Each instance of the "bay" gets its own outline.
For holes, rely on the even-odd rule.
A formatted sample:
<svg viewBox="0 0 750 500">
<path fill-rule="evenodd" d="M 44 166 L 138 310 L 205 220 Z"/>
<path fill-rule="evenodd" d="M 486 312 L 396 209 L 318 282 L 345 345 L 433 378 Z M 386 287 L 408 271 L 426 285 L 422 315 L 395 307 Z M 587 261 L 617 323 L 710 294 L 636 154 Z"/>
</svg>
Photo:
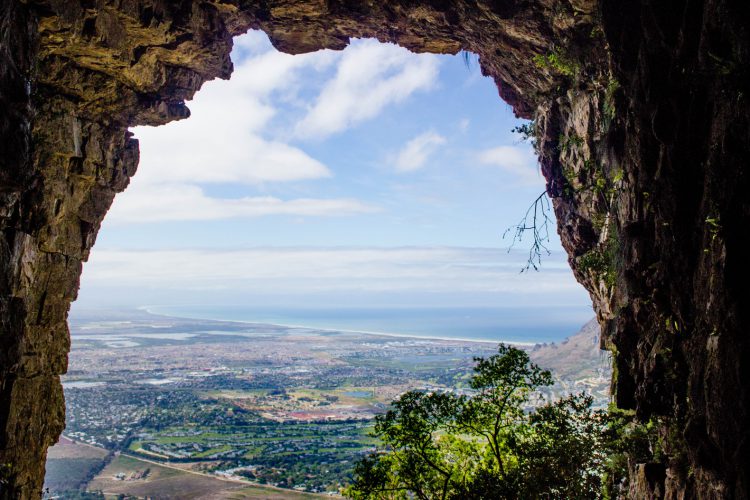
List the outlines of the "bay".
<svg viewBox="0 0 750 500">
<path fill-rule="evenodd" d="M 578 331 L 581 325 L 590 319 L 594 313 L 589 307 L 487 308 L 448 307 L 432 308 L 257 308 L 240 305 L 193 305 L 148 306 L 143 308 L 154 314 L 197 319 L 262 323 L 320 329 L 374 333 L 419 337 L 527 343 L 559 342 Z"/>
</svg>

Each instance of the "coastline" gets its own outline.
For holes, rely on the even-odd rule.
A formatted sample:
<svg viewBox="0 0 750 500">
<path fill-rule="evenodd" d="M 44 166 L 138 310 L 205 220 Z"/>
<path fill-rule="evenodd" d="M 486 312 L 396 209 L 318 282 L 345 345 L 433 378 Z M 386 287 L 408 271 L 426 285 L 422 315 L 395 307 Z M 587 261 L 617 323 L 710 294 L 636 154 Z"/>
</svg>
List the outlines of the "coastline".
<svg viewBox="0 0 750 500">
<path fill-rule="evenodd" d="M 157 312 L 153 311 L 150 307 L 160 307 L 158 306 L 138 306 L 137 310 L 143 311 L 151 315 L 158 316 L 165 318 L 175 318 L 191 320 L 213 321 L 252 325 L 264 325 L 275 326 L 293 329 L 315 330 L 323 332 L 354 334 L 418 340 L 448 341 L 478 343 L 495 345 L 503 344 L 530 348 L 540 343 L 537 342 L 530 342 L 480 339 L 457 337 L 425 336 L 392 332 L 387 332 L 360 330 L 345 329 L 328 327 L 312 327 L 307 325 L 287 324 L 271 322 L 230 319 L 223 319 L 182 316 Z"/>
</svg>

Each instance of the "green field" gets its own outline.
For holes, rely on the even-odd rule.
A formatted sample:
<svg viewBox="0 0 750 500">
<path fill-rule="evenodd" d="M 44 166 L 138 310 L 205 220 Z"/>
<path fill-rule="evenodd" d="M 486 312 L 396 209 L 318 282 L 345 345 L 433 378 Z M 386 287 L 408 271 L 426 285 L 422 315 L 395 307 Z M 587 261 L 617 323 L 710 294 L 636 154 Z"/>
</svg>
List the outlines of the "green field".
<svg viewBox="0 0 750 500">
<path fill-rule="evenodd" d="M 226 426 L 215 426 L 182 425 L 156 429 L 143 429 L 137 441 L 130 442 L 129 451 L 148 460 L 168 456 L 171 463 L 203 462 L 209 471 L 221 471 L 234 468 L 251 466 L 252 470 L 245 471 L 242 475 L 247 479 L 288 488 L 301 487 L 314 491 L 336 491 L 348 481 L 352 463 L 373 447 L 376 441 L 369 435 L 372 423 L 355 421 L 347 422 L 279 422 L 264 420 L 244 425 Z"/>
</svg>

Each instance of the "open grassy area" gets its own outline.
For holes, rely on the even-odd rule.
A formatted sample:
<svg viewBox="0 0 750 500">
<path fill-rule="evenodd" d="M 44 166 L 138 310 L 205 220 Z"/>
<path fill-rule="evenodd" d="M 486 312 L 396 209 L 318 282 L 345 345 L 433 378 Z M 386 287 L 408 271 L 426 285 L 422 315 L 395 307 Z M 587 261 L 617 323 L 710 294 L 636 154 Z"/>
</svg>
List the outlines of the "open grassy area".
<svg viewBox="0 0 750 500">
<path fill-rule="evenodd" d="M 193 472 L 156 464 L 151 462 L 120 454 L 89 484 L 89 491 L 101 491 L 109 498 L 115 498 L 121 494 L 139 497 L 149 497 L 155 499 L 216 500 L 225 499 L 251 499 L 296 500 L 316 498 L 321 496 L 250 485 L 236 481 L 224 480 Z M 134 479 L 145 472 L 149 471 L 145 477 Z M 126 479 L 115 479 L 119 475 Z"/>
<path fill-rule="evenodd" d="M 287 500 L 320 499 L 322 496 L 307 493 L 284 491 L 277 489 L 268 488 L 259 486 L 251 486 L 234 492 L 230 492 L 225 498 L 229 500 Z"/>
<path fill-rule="evenodd" d="M 78 443 L 62 436 L 58 443 L 48 449 L 48 459 L 71 459 L 75 458 L 102 459 L 108 454 L 107 450 L 81 443 Z"/>
<path fill-rule="evenodd" d="M 45 487 L 52 493 L 79 489 L 101 469 L 108 454 L 106 450 L 83 444 L 76 443 L 66 438 L 62 437 L 59 442 L 48 450 L 48 459 L 46 464 Z"/>
<path fill-rule="evenodd" d="M 45 486 L 51 493 L 72 490 L 76 490 L 83 486 L 93 475 L 94 471 L 103 464 L 102 459 L 80 458 L 69 458 L 67 459 L 49 459 L 46 464 Z"/>
</svg>

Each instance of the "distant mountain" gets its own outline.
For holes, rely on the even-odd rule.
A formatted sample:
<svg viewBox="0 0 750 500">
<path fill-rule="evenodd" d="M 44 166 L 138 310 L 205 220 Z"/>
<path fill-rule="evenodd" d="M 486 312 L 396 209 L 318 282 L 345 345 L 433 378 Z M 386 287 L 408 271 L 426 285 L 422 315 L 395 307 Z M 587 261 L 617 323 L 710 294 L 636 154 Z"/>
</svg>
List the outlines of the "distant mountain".
<svg viewBox="0 0 750 500">
<path fill-rule="evenodd" d="M 599 402 L 604 402 L 608 398 L 611 375 L 611 358 L 609 352 L 600 350 L 600 328 L 596 320 L 592 319 L 582 327 L 580 331 L 559 343 L 536 344 L 531 350 L 530 355 L 533 361 L 543 368 L 551 370 L 556 379 L 560 382 L 566 391 L 576 392 L 584 389 L 596 396 Z"/>
</svg>

